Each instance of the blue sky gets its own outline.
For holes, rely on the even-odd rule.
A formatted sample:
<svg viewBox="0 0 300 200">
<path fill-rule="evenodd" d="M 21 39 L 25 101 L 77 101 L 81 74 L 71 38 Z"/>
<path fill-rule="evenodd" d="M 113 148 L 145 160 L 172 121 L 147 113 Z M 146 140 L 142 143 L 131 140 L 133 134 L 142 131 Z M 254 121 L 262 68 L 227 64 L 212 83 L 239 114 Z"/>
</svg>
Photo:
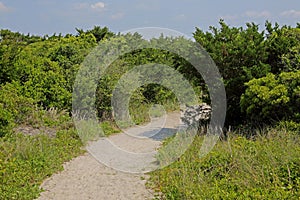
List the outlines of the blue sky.
<svg viewBox="0 0 300 200">
<path fill-rule="evenodd" d="M 103 27 L 106 26 L 115 32 L 119 32 L 134 28 L 147 27 L 160 27 L 173 29 L 191 36 L 197 26 L 206 31 L 210 25 L 217 26 L 220 18 L 224 18 L 225 22 L 232 26 L 244 26 L 246 22 L 254 22 L 263 26 L 266 20 L 283 24 L 295 26 L 297 22 L 300 22 L 300 0 L 254 0 L 250 1 L 234 0 L 147 0 L 67 0 L 63 1 L 53 0 L 0 0 L 0 29 L 4 28 L 25 33 L 40 34 L 67 33 L 76 33 L 75 28 L 89 29 L 96 25 Z"/>
</svg>

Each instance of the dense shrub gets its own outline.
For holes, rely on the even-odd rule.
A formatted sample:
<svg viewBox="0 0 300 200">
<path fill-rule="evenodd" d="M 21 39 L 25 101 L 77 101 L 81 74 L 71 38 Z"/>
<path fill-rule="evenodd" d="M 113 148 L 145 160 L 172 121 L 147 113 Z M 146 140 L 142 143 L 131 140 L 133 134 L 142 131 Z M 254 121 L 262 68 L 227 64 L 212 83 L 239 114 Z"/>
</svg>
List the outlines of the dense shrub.
<svg viewBox="0 0 300 200">
<path fill-rule="evenodd" d="M 3 104 L 1 102 L 0 105 L 0 137 L 1 137 L 7 134 L 12 132 L 13 128 L 15 125 L 14 121 L 15 121 L 12 113 L 11 113 L 6 109 L 5 109 Z"/>
<path fill-rule="evenodd" d="M 218 67 L 223 78 L 226 91 L 228 111 L 227 109 L 226 124 L 229 125 L 236 125 L 241 123 L 245 120 L 245 116 L 241 113 L 239 104 L 240 98 L 245 89 L 244 83 L 247 82 L 253 78 L 257 78 L 265 76 L 270 71 L 271 67 L 267 62 L 268 54 L 266 50 L 266 43 L 264 33 L 259 31 L 258 25 L 251 23 L 247 23 L 247 28 L 237 27 L 231 27 L 221 20 L 220 23 L 220 28 L 214 27 L 210 27 L 210 32 L 204 32 L 197 28 L 194 34 L 196 41 L 200 43 L 210 55 Z"/>
<path fill-rule="evenodd" d="M 273 28 L 271 23 L 267 22 L 266 25 L 267 34 L 266 49 L 268 53 L 268 57 L 267 62 L 271 67 L 271 72 L 274 74 L 278 74 L 284 71 L 290 71 L 299 70 L 299 57 L 300 35 L 300 27 L 295 28 L 286 26 L 279 27 L 279 26 L 276 22 Z"/>
<path fill-rule="evenodd" d="M 241 98 L 241 107 L 243 111 L 245 111 L 250 119 L 255 121 L 258 123 L 269 123 L 273 120 L 274 121 L 278 121 L 283 119 L 290 120 L 294 120 L 299 122 L 300 118 L 300 113 L 299 109 L 300 105 L 300 70 L 295 72 L 283 72 L 277 76 L 269 74 L 265 77 L 258 79 L 254 79 L 246 83 L 247 88 L 245 92 Z"/>
<path fill-rule="evenodd" d="M 29 114 L 33 109 L 33 101 L 31 98 L 27 98 L 21 95 L 20 86 L 16 83 L 12 84 L 8 83 L 0 87 L 0 137 L 8 133 L 11 133 L 14 126 L 17 124 L 24 122 L 27 118 Z"/>
<path fill-rule="evenodd" d="M 299 70 L 299 57 L 300 35 L 300 29 L 286 26 L 281 27 L 277 24 L 273 25 L 267 21 L 265 25 L 265 31 L 259 31 L 258 25 L 251 23 L 247 23 L 247 28 L 237 27 L 231 27 L 221 20 L 220 23 L 220 28 L 214 27 L 210 27 L 210 32 L 204 32 L 197 28 L 194 34 L 194 38 L 206 49 L 217 65 L 224 80 L 226 90 L 228 109 L 226 119 L 226 125 L 239 125 L 249 121 L 245 113 L 241 112 L 240 99 L 246 88 L 245 84 L 254 78 L 260 78 L 265 76 L 270 72 L 277 75 L 284 71 L 288 72 Z"/>
</svg>

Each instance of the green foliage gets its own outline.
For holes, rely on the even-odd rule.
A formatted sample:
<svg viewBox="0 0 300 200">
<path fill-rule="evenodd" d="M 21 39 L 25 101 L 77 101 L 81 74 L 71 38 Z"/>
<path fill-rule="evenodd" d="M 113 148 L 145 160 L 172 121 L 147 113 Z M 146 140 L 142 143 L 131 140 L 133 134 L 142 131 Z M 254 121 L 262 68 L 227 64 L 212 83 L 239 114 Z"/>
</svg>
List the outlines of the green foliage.
<svg viewBox="0 0 300 200">
<path fill-rule="evenodd" d="M 110 66 L 106 73 L 102 75 L 99 81 L 97 86 L 96 97 L 97 101 L 96 102 L 96 106 L 98 114 L 98 117 L 103 120 L 107 119 L 111 119 L 112 115 L 112 110 L 111 99 L 113 96 L 113 92 L 120 79 L 131 67 L 130 65 L 126 65 L 123 60 L 117 60 Z M 137 101 L 137 103 L 141 101 L 142 101 L 143 98 L 141 94 L 141 88 L 137 90 L 136 90 L 132 96 L 131 97 L 132 101 Z M 138 81 L 139 78 L 138 75 L 129 80 L 125 80 L 129 84 L 130 80 L 131 82 Z M 118 94 L 118 95 L 122 97 L 124 96 L 126 91 L 120 90 L 124 93 Z M 126 83 L 124 83 L 120 86 L 126 86 Z"/>
<path fill-rule="evenodd" d="M 201 52 L 188 52 L 182 47 L 188 43 L 186 39 L 161 37 L 147 41 L 138 34 L 115 35 L 106 28 L 96 26 L 90 30 L 77 29 L 78 34 L 34 36 L 15 33 L 8 30 L 0 30 L 0 177 L 0 199 L 32 199 L 37 197 L 41 181 L 61 168 L 62 163 L 79 154 L 81 143 L 70 121 L 71 100 L 74 82 L 82 63 L 93 66 L 110 62 L 109 57 L 102 55 L 117 55 L 119 52 L 129 50 L 128 42 L 137 48 L 133 52 L 129 52 L 115 59 L 106 70 L 100 69 L 92 76 L 83 80 L 82 85 L 73 95 L 83 102 L 83 109 L 87 108 L 96 95 L 95 107 L 101 123 L 88 120 L 78 124 L 86 131 L 78 134 L 83 142 L 103 136 L 112 134 L 119 131 L 112 119 L 112 111 L 111 98 L 116 85 L 122 87 L 138 84 L 143 80 L 153 78 L 158 81 L 160 78 L 153 68 L 143 69 L 123 82 L 119 80 L 136 66 L 154 63 L 170 66 L 188 80 L 201 101 L 209 103 L 209 94 L 203 78 L 189 62 L 180 56 L 203 56 Z M 299 133 L 300 112 L 300 67 L 300 28 L 282 27 L 266 22 L 266 31 L 260 32 L 257 24 L 247 23 L 247 28 L 231 27 L 221 20 L 220 28 L 210 27 L 210 31 L 205 33 L 197 28 L 194 34 L 194 39 L 206 49 L 219 68 L 226 88 L 228 108 L 227 125 L 238 125 L 251 121 L 259 123 L 267 123 L 284 119 L 276 125 Z M 153 173 L 154 188 L 163 193 L 161 199 L 289 199 L 299 196 L 299 136 L 283 131 L 272 130 L 264 136 L 251 140 L 236 136 L 230 137 L 230 146 L 224 141 L 220 142 L 217 147 L 209 156 L 199 159 L 198 152 L 202 138 L 197 138 L 194 145 L 180 160 L 169 167 Z M 178 109 L 178 100 L 175 94 L 170 88 L 156 84 L 146 84 L 135 89 L 131 95 L 128 108 L 133 121 L 137 124 L 148 122 L 151 116 L 161 116 L 161 111 L 150 110 L 154 104 L 162 104 L 167 111 Z M 20 125 L 29 126 L 34 129 L 47 127 L 55 130 L 57 137 L 49 137 L 44 135 L 28 136 L 13 133 L 14 128 Z M 169 76 L 164 83 L 178 86 L 183 91 L 181 81 Z M 96 94 L 88 95 L 90 87 L 96 89 Z M 159 47 L 170 47 L 174 52 L 163 50 Z M 151 44 L 154 48 L 143 48 L 147 44 Z M 94 51 L 90 52 L 98 44 L 102 44 Z M 167 68 L 161 68 L 161 72 L 167 72 Z M 89 78 L 97 85 L 90 84 Z M 125 90 L 120 96 L 127 95 Z M 101 126 L 103 133 L 98 132 Z"/>
<path fill-rule="evenodd" d="M 95 37 L 97 42 L 98 42 L 106 38 L 112 37 L 115 34 L 113 33 L 106 27 L 102 28 L 98 26 L 94 26 L 94 28 L 90 30 L 84 31 L 81 29 L 76 28 L 76 32 L 77 31 L 79 35 L 87 34 L 91 34 Z"/>
<path fill-rule="evenodd" d="M 300 32 L 300 28 L 294 28 L 286 26 L 280 27 L 277 23 L 273 28 L 271 22 L 266 22 L 266 27 L 268 32 L 267 35 L 266 46 L 266 50 L 268 53 L 268 57 L 267 61 L 270 65 L 272 67 L 271 72 L 275 74 L 279 74 L 283 71 L 290 71 L 299 70 L 299 64 L 298 60 L 299 58 Z"/>
<path fill-rule="evenodd" d="M 35 68 L 29 76 L 29 80 L 25 82 L 23 87 L 24 93 L 23 91 L 24 96 L 28 97 L 32 97 L 38 104 L 43 106 L 47 108 L 52 107 L 57 107 L 61 109 L 68 108 L 71 103 L 71 93 L 64 87 L 66 83 L 63 75 L 58 72 L 57 66 L 53 65 L 49 62 L 49 67 L 49 71 L 44 71 L 40 69 Z M 47 64 L 47 61 L 44 61 L 44 64 Z"/>
<path fill-rule="evenodd" d="M 22 134 L 10 134 L 0 139 L 0 199 L 34 199 L 38 197 L 41 190 L 39 187 L 43 180 L 59 170 L 62 170 L 62 164 L 75 156 L 77 156 L 83 152 L 80 148 L 81 143 L 77 135 L 73 129 L 56 132 L 58 133 L 55 138 L 50 138 L 46 135 L 30 136 L 26 136 Z"/>
<path fill-rule="evenodd" d="M 23 45 L 12 40 L 10 40 L 3 36 L 3 31 L 0 32 L 0 37 L 2 37 L 0 44 L 0 85 L 5 83 L 14 80 L 19 76 L 15 67 L 14 68 L 14 63 L 17 58 L 18 53 L 20 52 L 23 47 Z"/>
<path fill-rule="evenodd" d="M 151 173 L 151 178 L 147 185 L 156 191 L 158 199 L 297 199 L 300 195 L 300 181 L 299 177 L 300 173 L 299 145 L 300 139 L 298 134 L 284 130 L 278 130 L 272 129 L 267 131 L 261 136 L 257 136 L 254 141 L 234 134 L 229 137 L 227 141 L 222 141 L 218 142 L 213 151 L 203 158 L 198 157 L 203 138 L 197 136 L 194 142 L 190 148 L 179 160 L 167 167 Z"/>
<path fill-rule="evenodd" d="M 6 30 L 1 31 L 0 51 L 1 55 L 0 60 L 0 84 L 14 81 L 19 82 L 23 89 L 22 95 L 32 98 L 40 105 L 47 108 L 52 107 L 57 107 L 63 109 L 70 109 L 72 88 L 80 63 L 84 60 L 85 56 L 89 53 L 90 49 L 96 45 L 96 40 L 92 33 L 84 33 L 79 36 L 66 35 L 65 37 L 59 36 L 46 37 L 42 38 L 34 36 L 27 36 L 17 33 L 13 33 Z"/>
<path fill-rule="evenodd" d="M 100 80 L 101 85 L 98 89 L 99 100 L 97 104 L 99 118 L 111 118 L 111 110 L 109 89 L 121 75 L 125 73 L 134 66 L 150 63 L 158 63 L 171 66 L 188 79 L 201 100 L 210 103 L 207 88 L 201 76 L 191 64 L 175 53 L 159 49 L 160 46 L 167 46 L 183 55 L 188 55 L 192 52 L 186 52 L 182 47 L 187 41 L 183 38 L 166 38 L 162 36 L 150 41 L 143 40 L 140 34 L 127 34 L 116 37 L 108 28 L 96 26 L 90 30 L 77 29 L 78 34 L 75 36 L 70 34 L 64 35 L 40 36 L 25 35 L 7 30 L 0 30 L 0 84 L 14 81 L 19 82 L 23 89 L 22 96 L 33 98 L 38 105 L 47 108 L 54 107 L 71 110 L 71 96 L 76 75 L 81 63 L 97 43 L 101 43 L 102 52 L 114 50 L 124 50 L 128 49 L 126 42 L 134 43 L 137 49 L 122 56 L 108 68 L 114 72 L 109 73 Z M 269 22 L 265 23 L 266 31 L 260 32 L 257 24 L 247 23 L 247 28 L 237 27 L 231 27 L 221 20 L 220 28 L 210 27 L 210 31 L 205 33 L 197 28 L 194 34 L 195 40 L 201 44 L 209 53 L 219 68 L 224 80 L 226 88 L 228 108 L 227 119 L 227 125 L 237 125 L 247 120 L 245 114 L 241 112 L 240 99 L 246 88 L 245 83 L 254 78 L 260 78 L 271 72 L 276 75 L 284 71 L 295 71 L 299 69 L 299 63 L 300 31 L 299 27 L 294 28 L 286 26 L 281 27 L 277 24 L 273 25 Z M 176 98 L 172 91 L 158 85 L 150 84 L 142 86 L 141 90 L 146 100 L 154 104 L 168 101 L 175 102 Z M 142 48 L 148 42 L 157 48 Z M 114 43 L 113 47 L 106 45 Z"/>
<path fill-rule="evenodd" d="M 63 129 L 68 128 L 73 126 L 69 114 L 66 110 L 60 110 L 57 108 L 52 107 L 46 110 L 36 107 L 35 108 L 30 114 L 28 114 L 26 121 L 24 121 L 23 125 L 27 125 L 32 127 L 35 128 L 49 127 L 50 128 Z"/>
<path fill-rule="evenodd" d="M 242 110 L 246 112 L 250 119 L 260 122 L 268 123 L 273 120 L 277 121 L 282 119 L 299 121 L 300 117 L 299 109 L 300 103 L 300 70 L 294 72 L 283 72 L 276 77 L 275 75 L 269 74 L 265 77 L 257 79 L 254 79 L 246 83 L 247 88 L 245 92 L 241 98 L 241 106 Z"/>
<path fill-rule="evenodd" d="M 13 127 L 17 124 L 23 123 L 27 118 L 29 114 L 33 109 L 33 101 L 31 98 L 27 98 L 21 95 L 20 88 L 20 86 L 16 83 L 13 84 L 7 83 L 0 88 L 0 137 L 12 132 Z"/>
<path fill-rule="evenodd" d="M 13 114 L 6 109 L 5 109 L 3 104 L 1 102 L 0 105 L 0 137 L 4 136 L 5 135 L 12 132 L 13 128 L 15 125 L 14 118 Z"/>
<path fill-rule="evenodd" d="M 240 97 L 243 93 L 245 89 L 244 83 L 247 82 L 253 78 L 257 78 L 265 76 L 270 70 L 270 66 L 267 61 L 268 57 L 267 47 L 265 39 L 264 32 L 259 32 L 259 26 L 253 23 L 247 23 L 247 27 L 245 30 L 241 27 L 229 27 L 225 22 L 221 20 L 220 23 L 221 28 L 210 27 L 211 32 L 204 33 L 203 31 L 197 28 L 194 34 L 195 40 L 203 46 L 215 62 L 220 71 L 221 74 L 224 79 L 224 84 L 225 84 L 228 108 L 227 117 L 226 122 L 231 125 L 243 122 L 244 117 L 240 111 L 239 103 Z"/>
<path fill-rule="evenodd" d="M 28 97 L 31 97 L 40 105 L 47 108 L 52 107 L 57 107 L 61 109 L 70 109 L 72 88 L 79 65 L 92 47 L 96 44 L 93 36 L 83 35 L 80 37 L 68 37 L 61 39 L 55 39 L 41 42 L 37 42 L 27 46 L 23 50 L 19 55 L 18 59 L 15 63 L 16 69 L 20 69 L 18 81 L 22 82 L 23 88 L 23 94 Z"/>
<path fill-rule="evenodd" d="M 62 74 L 66 82 L 65 88 L 70 92 L 72 92 L 72 88 L 76 77 L 77 72 L 81 64 L 92 48 L 96 46 L 96 38 L 91 34 L 81 34 L 80 37 L 68 37 L 61 40 L 55 46 L 49 54 L 49 58 L 54 61 L 60 66 Z"/>
<path fill-rule="evenodd" d="M 130 78 L 127 77 L 126 83 L 122 83 L 125 87 L 134 83 L 138 85 L 142 82 L 148 82 L 161 81 L 161 74 L 170 74 L 167 67 L 160 67 L 159 71 L 153 69 L 157 69 L 156 64 L 161 64 L 161 66 L 170 66 L 188 80 L 199 96 L 201 100 L 207 92 L 205 85 L 201 76 L 192 65 L 175 53 L 159 49 L 160 46 L 172 46 L 175 52 L 180 50 L 182 46 L 188 42 L 185 38 L 169 38 L 161 36 L 160 38 L 147 41 L 142 39 L 139 35 L 135 34 L 132 35 L 128 34 L 101 41 L 100 45 L 101 49 L 95 52 L 96 55 L 102 56 L 101 52 L 110 55 L 115 55 L 115 52 L 109 53 L 109 51 L 116 51 L 125 50 L 129 48 L 127 45 L 135 41 L 137 49 L 132 52 L 126 53 L 109 65 L 105 71 L 100 67 L 101 78 L 97 82 L 96 101 L 96 105 L 98 117 L 102 120 L 108 119 L 112 117 L 112 110 L 111 99 L 116 85 L 120 83 L 120 79 L 124 76 L 128 76 L 134 67 L 147 66 L 139 69 L 138 71 L 134 71 L 135 75 Z M 153 104 L 161 104 L 169 106 L 167 109 L 173 109 L 177 103 L 177 98 L 172 89 L 153 83 L 141 85 L 133 92 L 130 98 L 131 105 L 130 108 L 133 115 L 133 120 L 137 123 L 141 123 L 147 121 L 147 113 L 146 108 Z M 170 75 L 170 77 L 164 77 L 164 84 L 179 87 L 184 84 L 178 84 L 181 80 L 176 79 Z M 158 48 L 143 48 L 147 43 Z M 93 63 L 95 55 L 89 58 L 89 64 Z M 77 92 L 87 99 L 88 95 L 82 95 L 87 91 Z M 122 98 L 128 94 L 124 93 L 117 94 Z M 131 108 L 137 109 L 142 112 L 132 112 Z M 187 56 L 190 52 L 182 52 L 182 54 Z M 178 89 L 183 92 L 187 88 Z M 188 96 L 185 93 L 181 96 Z M 103 66 L 107 61 L 103 61 Z M 82 101 L 84 104 L 86 101 Z"/>
<path fill-rule="evenodd" d="M 283 54 L 281 58 L 282 61 L 284 65 L 285 71 L 295 71 L 300 70 L 300 43 L 299 45 L 291 48 L 287 54 Z"/>
<path fill-rule="evenodd" d="M 112 135 L 112 134 L 119 133 L 120 131 L 118 127 L 113 122 L 109 121 L 103 121 L 105 122 L 101 122 L 100 126 L 102 129 L 106 137 L 107 136 Z"/>
<path fill-rule="evenodd" d="M 298 123 L 291 120 L 289 121 L 281 121 L 277 123 L 277 127 L 282 128 L 280 129 L 285 129 L 287 130 L 296 132 L 300 133 L 300 125 L 299 121 Z"/>
</svg>

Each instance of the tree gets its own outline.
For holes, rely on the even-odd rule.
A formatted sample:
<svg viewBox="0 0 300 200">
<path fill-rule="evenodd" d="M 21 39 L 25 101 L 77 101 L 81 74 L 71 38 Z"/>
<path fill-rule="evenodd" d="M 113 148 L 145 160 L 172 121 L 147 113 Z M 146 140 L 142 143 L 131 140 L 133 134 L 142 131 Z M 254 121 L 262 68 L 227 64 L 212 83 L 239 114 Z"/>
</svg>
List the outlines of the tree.
<svg viewBox="0 0 300 200">
<path fill-rule="evenodd" d="M 12 32 L 8 30 L 0 30 L 0 85 L 3 84 L 7 82 L 11 82 L 14 80 L 18 79 L 19 73 L 18 69 L 15 68 L 14 64 L 16 61 L 18 55 L 22 50 L 28 43 L 28 35 L 27 37 L 17 32 L 17 33 Z"/>
<path fill-rule="evenodd" d="M 194 36 L 195 40 L 203 46 L 215 62 L 224 80 L 226 90 L 227 102 L 228 107 L 226 121 L 226 125 L 236 125 L 243 122 L 246 116 L 240 111 L 240 98 L 246 89 L 244 83 L 254 78 L 264 77 L 270 70 L 270 66 L 267 61 L 268 53 L 266 50 L 266 46 L 264 32 L 259 32 L 259 26 L 253 23 L 247 23 L 247 29 L 233 27 L 229 27 L 222 19 L 220 23 L 221 28 L 210 27 L 210 32 L 205 33 L 197 27 Z"/>
<path fill-rule="evenodd" d="M 300 32 L 300 28 L 294 28 L 287 26 L 280 27 L 277 23 L 273 28 L 271 23 L 267 21 L 266 24 L 266 28 L 268 32 L 266 42 L 266 50 L 268 53 L 268 57 L 267 62 L 270 64 L 272 73 L 277 74 L 281 73 L 283 71 L 293 71 L 299 69 L 299 65 L 298 58 L 299 60 Z"/>
<path fill-rule="evenodd" d="M 86 34 L 93 34 L 96 39 L 97 42 L 100 42 L 102 39 L 111 37 L 115 34 L 111 32 L 110 32 L 108 28 L 106 27 L 102 28 L 99 26 L 94 26 L 94 28 L 90 30 L 84 31 L 81 29 L 76 28 L 76 32 L 77 31 L 79 35 Z"/>
</svg>

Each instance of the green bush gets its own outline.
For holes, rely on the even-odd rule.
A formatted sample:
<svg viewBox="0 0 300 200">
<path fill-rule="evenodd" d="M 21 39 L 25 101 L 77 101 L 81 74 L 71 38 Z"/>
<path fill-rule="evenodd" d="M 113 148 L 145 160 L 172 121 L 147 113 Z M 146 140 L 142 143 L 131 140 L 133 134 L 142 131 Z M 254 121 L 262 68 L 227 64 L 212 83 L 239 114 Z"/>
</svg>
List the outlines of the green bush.
<svg viewBox="0 0 300 200">
<path fill-rule="evenodd" d="M 290 131 L 292 131 L 300 133 L 300 125 L 299 121 L 298 123 L 291 120 L 289 121 L 281 121 L 277 123 L 277 127 L 284 129 L 286 129 Z"/>
<path fill-rule="evenodd" d="M 249 119 L 259 123 L 263 122 L 265 123 L 269 123 L 273 121 L 278 121 L 283 119 L 287 120 L 291 120 L 300 121 L 300 114 L 299 110 L 300 104 L 300 70 L 293 72 L 283 72 L 277 76 L 271 73 L 266 76 L 262 78 L 252 80 L 246 83 L 247 88 L 245 92 L 241 97 L 240 104 L 242 109 L 247 115 Z"/>
<path fill-rule="evenodd" d="M 10 84 L 12 83 L 7 83 L 0 88 L 0 137 L 3 136 L 8 133 L 11 133 L 13 128 L 16 124 L 22 123 L 27 120 L 27 118 L 29 114 L 33 109 L 33 101 L 31 98 L 27 98 L 21 95 L 20 88 L 20 86 L 16 83 Z"/>
<path fill-rule="evenodd" d="M 210 55 L 218 67 L 224 81 L 227 99 L 227 104 L 226 125 L 236 125 L 242 123 L 245 117 L 241 112 L 239 104 L 240 97 L 244 92 L 245 88 L 244 83 L 250 81 L 251 79 L 265 76 L 271 69 L 271 67 L 267 61 L 268 58 L 267 43 L 264 32 L 259 32 L 259 26 L 253 23 L 247 23 L 246 28 L 242 27 L 231 27 L 222 20 L 220 20 L 220 27 L 210 27 L 209 32 L 204 32 L 197 27 L 194 36 L 195 40 L 200 43 Z"/>
<path fill-rule="evenodd" d="M 278 74 L 284 71 L 288 72 L 291 71 L 299 70 L 299 58 L 300 36 L 300 27 L 295 28 L 287 26 L 280 27 L 276 22 L 273 28 L 271 23 L 267 22 L 266 27 L 267 31 L 266 50 L 268 53 L 268 58 L 267 62 L 271 67 L 271 73 Z"/>
<path fill-rule="evenodd" d="M 13 114 L 11 113 L 6 109 L 5 109 L 3 104 L 1 102 L 0 105 L 0 137 L 1 137 L 12 132 L 12 130 L 15 125 L 14 120 L 15 122 Z"/>
</svg>

